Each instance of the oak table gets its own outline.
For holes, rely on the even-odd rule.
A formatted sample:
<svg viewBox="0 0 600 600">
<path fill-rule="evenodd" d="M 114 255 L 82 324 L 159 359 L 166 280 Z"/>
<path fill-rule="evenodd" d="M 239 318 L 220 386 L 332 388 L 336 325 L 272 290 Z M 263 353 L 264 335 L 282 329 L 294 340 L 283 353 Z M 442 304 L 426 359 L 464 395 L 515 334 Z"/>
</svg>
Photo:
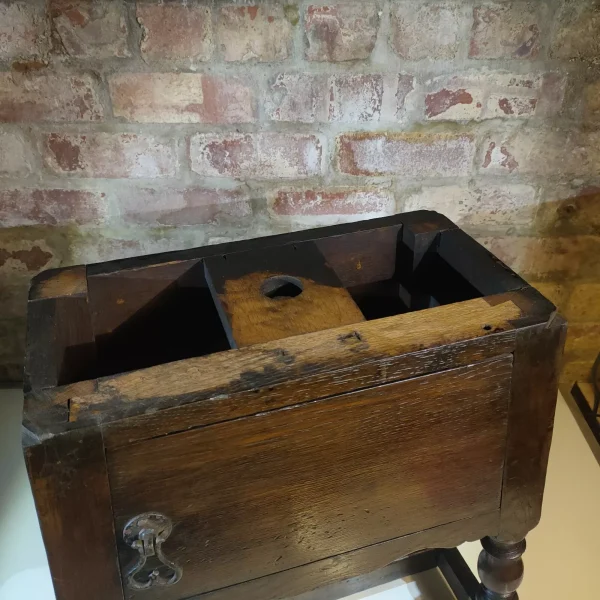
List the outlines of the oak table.
<svg viewBox="0 0 600 600">
<path fill-rule="evenodd" d="M 449 551 L 465 540 L 483 539 L 479 568 L 482 585 L 464 594 L 491 600 L 514 598 L 522 576 L 526 535 L 539 521 L 556 402 L 558 369 L 566 324 L 545 298 L 445 217 L 435 212 L 420 211 L 382 219 L 144 257 L 47 271 L 34 278 L 29 297 L 25 390 L 26 460 L 58 600 L 272 600 L 313 595 L 375 572 L 451 562 Z M 461 567 L 444 571 L 456 579 Z"/>
</svg>

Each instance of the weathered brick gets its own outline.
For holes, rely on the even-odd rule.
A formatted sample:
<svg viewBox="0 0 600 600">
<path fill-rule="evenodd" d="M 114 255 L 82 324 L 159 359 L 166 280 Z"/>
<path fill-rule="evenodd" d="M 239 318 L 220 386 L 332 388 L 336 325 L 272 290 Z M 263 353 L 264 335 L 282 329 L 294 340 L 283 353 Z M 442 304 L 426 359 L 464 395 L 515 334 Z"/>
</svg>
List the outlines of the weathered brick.
<svg viewBox="0 0 600 600">
<path fill-rule="evenodd" d="M 409 211 L 422 209 L 439 211 L 456 223 L 466 228 L 491 229 L 503 226 L 506 227 L 529 226 L 535 214 L 537 206 L 536 188 L 528 185 L 520 184 L 497 186 L 497 185 L 467 186 L 455 185 L 423 188 L 419 191 L 408 195 L 405 202 L 404 210 Z"/>
<path fill-rule="evenodd" d="M 131 55 L 127 45 L 128 30 L 125 9 L 123 2 L 90 0 L 50 0 L 50 9 L 55 30 L 66 53 L 71 57 L 100 59 L 114 57 L 127 57 Z"/>
<path fill-rule="evenodd" d="M 586 276 L 593 272 L 597 273 L 600 265 L 600 238 L 589 236 L 572 236 L 545 238 L 535 237 L 501 236 L 499 237 L 478 237 L 479 241 L 515 271 L 526 278 L 555 279 L 571 278 L 579 276 Z"/>
<path fill-rule="evenodd" d="M 529 282 L 531 286 L 538 290 L 545 297 L 558 307 L 562 314 L 566 314 L 564 312 L 569 294 L 569 287 L 563 284 L 554 282 Z"/>
<path fill-rule="evenodd" d="M 572 290 L 565 312 L 566 318 L 570 321 L 582 321 L 586 322 L 591 321 L 600 321 L 600 283 L 588 282 L 576 285 Z"/>
<path fill-rule="evenodd" d="M 179 1 L 171 3 L 137 3 L 137 18 L 143 33 L 140 47 L 143 57 L 154 59 L 188 60 L 193 63 L 197 61 L 205 61 L 211 58 L 213 50 L 213 40 L 211 20 L 211 9 L 206 6 L 193 5 Z"/>
<path fill-rule="evenodd" d="M 565 185 L 548 186 L 544 191 L 537 219 L 539 226 L 550 233 L 570 234 L 585 233 L 600 235 L 600 186 L 577 186 L 573 184 Z"/>
<path fill-rule="evenodd" d="M 18 277 L 16 281 L 7 281 L 4 279 L 0 283 L 0 313 L 5 318 L 24 318 L 26 314 L 28 294 L 28 282 Z"/>
<path fill-rule="evenodd" d="M 408 177 L 437 176 L 458 176 L 470 174 L 475 148 L 473 136 L 469 134 L 417 133 L 358 133 L 338 136 L 338 168 L 341 172 L 353 175 L 398 175 Z"/>
<path fill-rule="evenodd" d="M 600 29 L 600 3 L 596 0 L 584 0 L 577 2 L 568 2 L 564 3 L 556 19 L 557 24 L 554 39 L 551 44 L 550 53 L 552 58 L 573 59 L 596 59 L 600 57 L 600 37 L 598 33 Z"/>
<path fill-rule="evenodd" d="M 597 175 L 600 156 L 600 132 L 594 131 L 587 132 L 575 130 L 542 129 L 538 130 L 523 128 L 504 134 L 496 131 L 484 141 L 481 162 L 481 171 L 495 173 L 531 173 L 544 176 L 554 175 L 559 172 L 565 175 Z"/>
<path fill-rule="evenodd" d="M 19 281 L 28 280 L 32 276 L 42 270 L 59 266 L 63 259 L 61 251 L 53 245 L 52 236 L 47 228 L 26 227 L 0 229 L 0 281 Z"/>
<path fill-rule="evenodd" d="M 470 42 L 469 56 L 473 58 L 505 58 L 528 59 L 534 58 L 538 55 L 540 46 L 541 26 L 540 6 L 544 3 L 532 2 L 497 2 L 483 4 L 473 8 L 473 23 Z"/>
<path fill-rule="evenodd" d="M 32 149 L 30 144 L 20 134 L 9 132 L 0 132 L 0 176 L 23 176 L 29 174 L 32 170 Z"/>
<path fill-rule="evenodd" d="M 369 57 L 375 46 L 379 24 L 379 18 L 377 6 L 370 2 L 360 3 L 338 4 L 326 6 L 308 6 L 305 15 L 305 29 L 307 46 L 304 54 L 309 61 L 329 61 L 334 62 L 364 59 Z"/>
<path fill-rule="evenodd" d="M 578 360 L 576 361 L 564 361 L 560 376 L 560 382 L 565 385 L 571 386 L 576 381 L 590 381 L 591 377 L 591 370 L 594 362 L 593 358 L 583 361 Z"/>
<path fill-rule="evenodd" d="M 150 178 L 174 176 L 178 173 L 177 143 L 174 139 L 164 140 L 151 135 L 95 133 L 80 135 L 52 133 L 44 140 L 44 158 L 46 166 L 54 173 L 60 175 L 71 174 L 86 177 L 117 178 Z"/>
<path fill-rule="evenodd" d="M 459 46 L 465 18 L 464 13 L 460 6 L 445 2 L 439 2 L 432 4 L 422 5 L 414 3 L 403 3 L 392 9 L 391 22 L 391 44 L 396 53 L 402 58 L 410 60 L 431 59 L 450 59 L 456 56 Z"/>
<path fill-rule="evenodd" d="M 0 61 L 44 55 L 50 48 L 49 36 L 49 29 L 44 6 L 40 4 L 36 5 L 25 2 L 8 3 L 0 1 Z"/>
<path fill-rule="evenodd" d="M 102 220 L 106 211 L 105 193 L 77 190 L 53 189 L 13 189 L 11 190 L 0 190 L 0 226 L 5 227 L 40 225 L 97 224 Z"/>
<path fill-rule="evenodd" d="M 119 195 L 118 204 L 121 217 L 127 222 L 160 226 L 191 226 L 217 222 L 223 219 L 238 219 L 252 215 L 251 206 L 247 195 L 235 190 L 222 190 L 198 188 L 172 189 L 143 188 L 138 190 L 130 190 Z"/>
<path fill-rule="evenodd" d="M 294 12 L 294 7 L 274 4 L 262 4 L 258 6 L 225 6 L 220 9 L 216 30 L 216 43 L 225 61 L 242 61 L 255 60 L 263 62 L 284 60 L 288 58 L 291 51 L 293 29 L 289 14 Z"/>
<path fill-rule="evenodd" d="M 403 111 L 406 97 L 413 89 L 414 76 L 402 74 L 398 75 L 370 74 L 336 75 L 331 76 L 287 73 L 277 75 L 270 87 L 266 100 L 266 112 L 271 120 L 297 122 L 363 122 L 396 121 Z"/>
<path fill-rule="evenodd" d="M 554 72 L 546 73 L 516 74 L 508 72 L 483 70 L 484 71 L 469 72 L 448 76 L 439 76 L 425 81 L 423 85 L 425 117 L 429 120 L 479 120 L 495 118 L 524 118 L 534 116 L 551 116 L 559 111 L 563 102 L 565 87 L 565 79 Z"/>
<path fill-rule="evenodd" d="M 352 188 L 332 188 L 334 189 L 288 190 L 278 190 L 270 200 L 271 210 L 275 216 L 312 216 L 335 215 L 355 216 L 360 218 L 389 215 L 395 213 L 395 200 L 393 195 L 389 190 L 373 188 L 356 189 Z"/>
<path fill-rule="evenodd" d="M 103 119 L 103 109 L 98 96 L 96 84 L 90 76 L 86 75 L 75 76 L 54 74 L 26 74 L 5 72 L 0 74 L 0 122 L 67 121 L 98 121 Z"/>
<path fill-rule="evenodd" d="M 321 174 L 323 149 L 321 141 L 317 136 L 308 134 L 259 133 L 255 134 L 199 134 L 192 136 L 190 144 L 191 169 L 203 176 L 226 176 L 238 178 L 265 179 L 283 179 L 307 177 Z"/>
<path fill-rule="evenodd" d="M 5 363 L 9 362 L 14 364 L 23 359 L 25 352 L 25 338 L 26 326 L 25 319 L 21 318 L 8 319 L 4 318 L 0 318 L 0 363 Z"/>
<path fill-rule="evenodd" d="M 593 323 L 577 324 L 569 323 L 566 342 L 564 351 L 566 360 L 595 360 L 599 352 L 598 340 L 600 339 L 600 323 Z M 600 302 L 597 296 L 596 303 Z"/>
<path fill-rule="evenodd" d="M 328 120 L 329 112 L 329 99 L 327 93 L 328 76 L 324 75 L 313 75 L 306 73 L 280 73 L 271 81 L 265 103 L 266 114 L 272 120 L 278 121 L 311 123 L 316 122 L 324 122 Z"/>
<path fill-rule="evenodd" d="M 256 120 L 252 88 L 237 78 L 188 73 L 122 73 L 109 77 L 109 83 L 114 115 L 131 122 L 148 123 L 248 123 Z"/>
<path fill-rule="evenodd" d="M 600 80 L 586 86 L 584 93 L 584 120 L 588 122 L 600 122 Z"/>
</svg>

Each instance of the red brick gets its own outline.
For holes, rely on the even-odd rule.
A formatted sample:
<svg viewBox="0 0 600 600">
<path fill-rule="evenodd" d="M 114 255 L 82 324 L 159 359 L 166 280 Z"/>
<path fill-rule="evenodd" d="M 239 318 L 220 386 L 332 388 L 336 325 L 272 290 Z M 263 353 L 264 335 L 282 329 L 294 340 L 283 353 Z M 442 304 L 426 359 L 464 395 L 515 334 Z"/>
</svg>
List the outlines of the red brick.
<svg viewBox="0 0 600 600">
<path fill-rule="evenodd" d="M 261 62 L 276 61 L 287 59 L 291 51 L 293 32 L 293 27 L 287 17 L 283 6 L 262 4 L 258 6 L 227 6 L 220 9 L 216 31 L 216 43 L 225 61 L 241 61 L 256 60 Z"/>
<path fill-rule="evenodd" d="M 308 134 L 258 133 L 256 134 L 197 134 L 191 138 L 190 153 L 192 169 L 201 175 L 208 176 L 225 176 L 239 178 L 264 179 L 283 179 L 307 177 L 321 174 L 323 148 L 318 136 Z"/>
<path fill-rule="evenodd" d="M 0 176 L 4 175 L 9 176 L 21 176 L 29 174 L 32 170 L 32 149 L 29 143 L 19 134 L 10 132 L 0 132 Z"/>
<path fill-rule="evenodd" d="M 57 225 L 97 223 L 103 220 L 106 208 L 105 193 L 76 190 L 54 189 L 14 189 L 12 190 L 0 190 L 0 222 L 3 227 L 9 227 L 39 225 Z"/>
<path fill-rule="evenodd" d="M 122 73 L 109 77 L 109 83 L 114 115 L 131 122 L 148 123 L 248 123 L 257 120 L 252 89 L 239 79 L 191 73 Z"/>
<path fill-rule="evenodd" d="M 473 23 L 470 42 L 469 56 L 473 58 L 505 58 L 528 59 L 534 58 L 538 55 L 540 47 L 541 27 L 540 2 L 497 2 L 484 4 L 474 7 L 473 12 Z"/>
<path fill-rule="evenodd" d="M 600 238 L 591 236 L 573 236 L 540 238 L 540 237 L 501 236 L 499 237 L 482 237 L 477 240 L 484 245 L 501 260 L 518 273 L 527 278 L 556 279 L 583 277 L 593 273 L 597 273 L 600 266 Z"/>
<path fill-rule="evenodd" d="M 415 133 L 359 133 L 341 135 L 338 139 L 338 168 L 341 172 L 353 175 L 398 175 L 408 177 L 447 176 L 461 176 L 470 174 L 475 148 L 473 136 L 469 134 Z"/>
<path fill-rule="evenodd" d="M 457 185 L 430 187 L 423 187 L 420 191 L 409 194 L 404 205 L 404 211 L 425 210 L 435 210 L 440 212 L 462 227 L 483 229 L 523 227 L 529 229 L 537 208 L 536 188 L 523 184 L 495 185 L 483 184 L 466 186 Z"/>
<path fill-rule="evenodd" d="M 265 105 L 267 116 L 272 120 L 278 121 L 311 123 L 327 121 L 329 113 L 328 106 L 329 100 L 327 87 L 328 77 L 324 75 L 313 75 L 306 73 L 283 73 L 277 75 L 270 84 Z"/>
<path fill-rule="evenodd" d="M 600 158 L 600 132 L 594 131 L 587 132 L 575 130 L 542 129 L 538 130 L 526 128 L 502 134 L 500 132 L 494 133 L 484 141 L 481 162 L 481 171 L 493 173 L 531 173 L 543 176 L 552 176 L 558 173 L 565 175 L 595 176 L 598 172 L 598 162 Z"/>
<path fill-rule="evenodd" d="M 91 77 L 87 75 L 74 76 L 53 74 L 25 74 L 4 72 L 0 74 L 0 122 L 69 121 L 98 121 L 103 119 L 103 109 L 98 97 L 96 85 Z"/>
<path fill-rule="evenodd" d="M 456 56 L 459 46 L 466 19 L 465 13 L 460 6 L 446 2 L 416 6 L 412 3 L 404 3 L 399 5 L 392 10 L 391 26 L 391 44 L 396 53 L 402 58 L 410 60 L 431 59 L 450 59 Z"/>
<path fill-rule="evenodd" d="M 354 215 L 362 217 L 369 216 L 383 216 L 395 213 L 395 200 L 391 191 L 372 188 L 357 189 L 346 188 L 338 189 L 310 190 L 278 190 L 271 201 L 271 209 L 274 214 L 280 216 L 312 216 L 335 215 Z"/>
<path fill-rule="evenodd" d="M 128 30 L 125 10 L 125 6 L 122 2 L 91 0 L 50 0 L 50 10 L 53 20 L 54 28 L 59 38 L 61 46 L 68 55 L 73 57 L 98 59 L 114 57 L 127 57 L 131 55 L 127 45 Z"/>
<path fill-rule="evenodd" d="M 167 59 L 197 61 L 205 61 L 211 58 L 213 50 L 213 41 L 211 21 L 211 9 L 206 6 L 192 5 L 180 1 L 167 4 L 162 3 L 137 3 L 137 18 L 143 33 L 140 47 L 143 56 L 152 59 Z"/>
<path fill-rule="evenodd" d="M 556 24 L 554 39 L 550 47 L 550 54 L 552 58 L 594 60 L 600 57 L 600 8 L 600 3 L 596 0 L 583 0 L 578 2 L 564 3 L 556 18 Z"/>
<path fill-rule="evenodd" d="M 177 144 L 175 140 L 166 141 L 150 135 L 97 133 L 92 133 L 81 135 L 52 133 L 45 138 L 44 159 L 47 167 L 57 175 L 71 174 L 87 177 L 116 178 L 150 178 L 174 176 L 178 173 Z"/>
<path fill-rule="evenodd" d="M 403 111 L 406 97 L 414 88 L 414 79 L 413 75 L 373 74 L 335 75 L 330 76 L 290 73 L 277 75 L 270 87 L 266 100 L 266 112 L 271 120 L 294 122 L 363 122 L 396 121 Z"/>
<path fill-rule="evenodd" d="M 373 2 L 338 4 L 326 6 L 308 6 L 305 16 L 305 27 L 307 44 L 305 55 L 308 60 L 315 61 L 329 61 L 333 62 L 364 59 L 369 57 L 375 46 L 379 25 L 378 8 Z"/>
<path fill-rule="evenodd" d="M 37 56 L 45 54 L 49 49 L 50 45 L 49 30 L 44 5 L 31 5 L 26 2 L 9 3 L 0 2 L 0 60 L 7 60 Z"/>
<path fill-rule="evenodd" d="M 560 110 L 564 95 L 565 79 L 556 73 L 534 74 L 517 74 L 501 71 L 484 71 L 437 77 L 425 82 L 424 88 L 425 92 L 424 105 L 426 119 L 432 120 L 479 120 L 495 118 L 525 118 L 535 116 L 551 116 Z"/>
<path fill-rule="evenodd" d="M 231 190 L 219 190 L 198 188 L 178 189 L 161 189 L 145 188 L 140 190 L 130 191 L 119 196 L 119 209 L 123 219 L 128 222 L 161 226 L 191 226 L 217 222 L 223 219 L 232 218 L 237 219 L 251 215 L 251 207 L 248 197 L 239 191 Z"/>
</svg>

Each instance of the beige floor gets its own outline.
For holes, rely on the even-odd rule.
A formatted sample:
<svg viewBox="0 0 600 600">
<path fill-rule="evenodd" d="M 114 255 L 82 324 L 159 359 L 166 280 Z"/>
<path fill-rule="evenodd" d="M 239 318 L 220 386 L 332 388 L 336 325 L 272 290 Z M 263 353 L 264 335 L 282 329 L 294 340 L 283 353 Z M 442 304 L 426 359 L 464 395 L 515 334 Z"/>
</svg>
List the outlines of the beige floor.
<svg viewBox="0 0 600 600">
<path fill-rule="evenodd" d="M 600 563 L 600 468 L 564 401 L 559 398 L 554 439 L 551 452 L 542 523 L 528 536 L 528 549 L 525 556 L 526 576 L 520 591 L 520 600 L 597 600 L 600 596 L 598 577 Z M 47 564 L 20 448 L 20 425 L 21 403 L 20 392 L 0 391 L 0 600 L 53 600 Z M 384 586 L 380 589 L 352 596 L 350 600 L 392 600 L 417 599 L 439 600 L 446 594 L 432 593 L 431 585 L 416 577 Z M 465 545 L 460 549 L 474 570 L 479 551 L 479 543 Z"/>
</svg>

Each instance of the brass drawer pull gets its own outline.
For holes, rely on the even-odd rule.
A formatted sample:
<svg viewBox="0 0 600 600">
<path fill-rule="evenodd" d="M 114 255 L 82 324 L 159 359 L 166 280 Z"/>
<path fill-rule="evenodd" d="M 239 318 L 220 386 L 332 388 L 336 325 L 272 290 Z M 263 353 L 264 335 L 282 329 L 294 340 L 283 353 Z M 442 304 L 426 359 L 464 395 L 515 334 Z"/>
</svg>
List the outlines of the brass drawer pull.
<svg viewBox="0 0 600 600">
<path fill-rule="evenodd" d="M 165 557 L 161 547 L 163 542 L 168 538 L 172 531 L 172 523 L 170 519 L 161 513 L 149 512 L 134 516 L 125 526 L 123 532 L 123 538 L 126 544 L 140 553 L 134 565 L 127 570 L 125 581 L 129 588 L 135 590 L 144 590 L 156 586 L 162 586 L 173 585 L 181 579 L 183 569 Z"/>
</svg>

